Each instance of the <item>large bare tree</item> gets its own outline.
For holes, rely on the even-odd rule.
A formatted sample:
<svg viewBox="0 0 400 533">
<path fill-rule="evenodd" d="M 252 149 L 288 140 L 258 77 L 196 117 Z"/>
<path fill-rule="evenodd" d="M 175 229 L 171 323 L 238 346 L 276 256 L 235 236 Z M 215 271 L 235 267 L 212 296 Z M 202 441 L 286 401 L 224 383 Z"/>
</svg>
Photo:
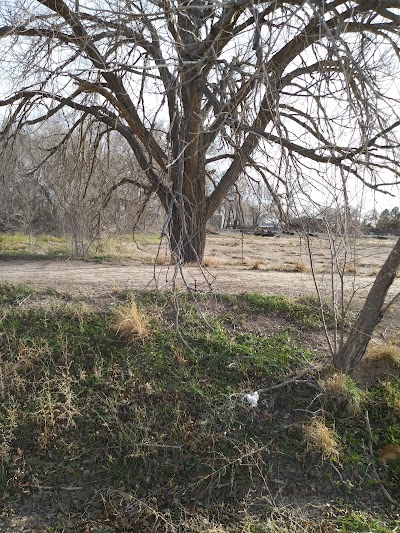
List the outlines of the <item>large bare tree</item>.
<svg viewBox="0 0 400 533">
<path fill-rule="evenodd" d="M 397 182 L 396 131 L 400 123 L 394 99 L 398 93 L 387 85 L 398 70 L 399 9 L 397 0 L 368 1 L 322 0 L 226 1 L 208 0 L 2 0 L 0 8 L 1 65 L 0 76 L 5 85 L 0 104 L 8 110 L 4 136 L 64 113 L 66 126 L 73 130 L 78 122 L 93 118 L 119 133 L 145 173 L 149 188 L 158 194 L 167 214 L 165 229 L 176 261 L 189 262 L 203 258 L 207 222 L 238 178 L 246 172 L 258 173 L 276 196 L 279 186 L 291 190 L 289 171 L 320 183 L 324 178 L 327 166 L 335 168 L 343 183 L 351 178 L 378 190 L 386 183 Z"/>
</svg>

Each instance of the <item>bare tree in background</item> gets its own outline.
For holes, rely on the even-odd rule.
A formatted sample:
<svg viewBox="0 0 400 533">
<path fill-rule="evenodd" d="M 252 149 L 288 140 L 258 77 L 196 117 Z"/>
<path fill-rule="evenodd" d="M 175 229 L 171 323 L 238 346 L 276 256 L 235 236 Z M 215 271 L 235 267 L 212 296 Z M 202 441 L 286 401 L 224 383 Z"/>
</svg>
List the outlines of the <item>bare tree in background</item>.
<svg viewBox="0 0 400 533">
<path fill-rule="evenodd" d="M 71 236 L 73 249 L 75 257 L 85 257 L 93 240 L 108 231 L 117 233 L 125 212 L 126 203 L 120 200 L 124 192 L 124 186 L 134 186 L 136 194 L 130 190 L 130 224 L 125 225 L 125 231 L 132 228 L 143 208 L 139 205 L 134 208 L 135 198 L 138 191 L 143 192 L 147 188 L 143 180 L 143 174 L 134 157 L 128 152 L 121 151 L 118 141 L 110 130 L 100 123 L 78 122 L 76 129 L 66 138 L 62 127 L 56 125 L 43 136 L 34 135 L 42 153 L 46 155 L 45 163 L 40 163 L 40 155 L 37 159 L 37 168 L 30 171 L 33 175 L 39 175 L 42 186 L 55 207 L 62 233 Z M 117 197 L 111 193 L 118 188 L 121 194 Z"/>
<path fill-rule="evenodd" d="M 57 232 L 57 222 L 51 197 L 49 197 L 48 192 L 41 182 L 40 175 L 28 172 L 38 164 L 38 151 L 36 139 L 29 135 L 21 134 L 13 145 L 6 147 L 0 146 L 2 152 L 0 171 L 0 231 L 23 231 L 30 236 L 38 231 L 45 232 Z"/>
<path fill-rule="evenodd" d="M 121 147 L 120 138 L 100 123 L 85 122 L 77 124 L 77 128 L 65 135 L 65 125 L 52 122 L 41 127 L 39 131 L 30 131 L 19 135 L 14 141 L 2 149 L 2 165 L 0 169 L 0 181 L 2 192 L 0 196 L 0 230 L 11 231 L 25 231 L 28 235 L 46 232 L 70 236 L 74 257 L 84 257 L 94 239 L 101 235 L 131 232 L 134 227 L 160 230 L 163 218 L 158 213 L 161 207 L 154 194 L 148 195 L 143 174 L 133 154 Z"/>
<path fill-rule="evenodd" d="M 176 262 L 189 262 L 203 258 L 207 222 L 244 171 L 262 174 L 272 188 L 274 182 L 290 187 L 290 172 L 296 170 L 315 181 L 323 177 L 327 165 L 377 190 L 383 187 L 378 174 L 383 168 L 385 182 L 397 182 L 396 131 L 399 123 L 397 107 L 386 87 L 397 68 L 399 22 L 398 3 L 388 0 L 378 3 L 335 0 L 326 2 L 298 1 L 267 2 L 240 0 L 224 2 L 196 0 L 129 2 L 122 0 L 83 1 L 67 0 L 8 0 L 0 6 L 0 35 L 3 39 L 0 75 L 8 87 L 0 102 L 9 112 L 4 134 L 9 136 L 29 125 L 42 123 L 55 115 L 64 115 L 72 129 L 77 121 L 95 120 L 118 132 L 133 152 L 147 179 L 146 187 L 156 192 L 167 214 L 165 229 Z M 208 177 L 217 168 L 220 178 L 211 189 L 207 184 Z"/>
<path fill-rule="evenodd" d="M 336 0 L 317 2 L 292 0 L 273 2 L 239 0 L 224 2 L 199 0 L 128 2 L 124 0 L 8 0 L 0 6 L 0 36 L 3 40 L 0 75 L 8 84 L 0 103 L 9 112 L 3 134 L 7 139 L 29 126 L 40 124 L 57 114 L 62 116 L 71 131 L 86 120 L 97 121 L 118 133 L 135 156 L 146 177 L 146 190 L 157 194 L 166 212 L 165 233 L 169 238 L 172 254 L 178 264 L 203 259 L 207 222 L 242 174 L 260 175 L 273 198 L 297 188 L 305 195 L 323 194 L 328 173 L 336 176 L 341 192 L 360 184 L 378 191 L 399 182 L 398 163 L 399 93 L 394 82 L 398 69 L 400 14 L 397 0 L 383 0 L 379 2 Z M 384 298 L 400 264 L 397 243 L 376 280 L 359 318 L 342 349 L 335 353 L 335 364 L 344 370 L 351 370 L 363 354 L 370 335 L 382 314 Z"/>
</svg>

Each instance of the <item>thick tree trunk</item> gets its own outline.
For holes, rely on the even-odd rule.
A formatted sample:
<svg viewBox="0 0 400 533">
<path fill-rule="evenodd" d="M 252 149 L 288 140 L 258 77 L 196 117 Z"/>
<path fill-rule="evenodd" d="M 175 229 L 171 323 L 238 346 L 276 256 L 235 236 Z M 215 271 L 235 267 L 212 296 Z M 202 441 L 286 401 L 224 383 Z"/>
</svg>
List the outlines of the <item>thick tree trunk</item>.
<svg viewBox="0 0 400 533">
<path fill-rule="evenodd" d="M 397 272 L 400 266 L 400 238 L 396 243 L 377 276 L 370 290 L 363 307 L 356 322 L 353 326 L 347 339 L 344 345 L 334 356 L 334 364 L 336 368 L 345 373 L 351 373 L 362 358 L 365 352 L 374 330 L 383 317 L 383 306 L 387 293 L 395 278 Z"/>
<path fill-rule="evenodd" d="M 201 262 L 203 260 L 206 237 L 206 227 L 207 219 L 205 182 L 206 184 L 206 171 L 205 154 L 201 144 L 201 135 L 187 135 L 188 145 L 184 155 L 183 180 L 178 179 L 173 183 L 174 191 L 172 200 L 170 224 L 169 230 L 171 251 L 173 258 L 176 262 L 185 263 Z"/>
<path fill-rule="evenodd" d="M 182 203 L 177 201 L 172 210 L 172 214 L 170 224 L 170 245 L 173 261 L 181 263 L 197 263 L 203 260 L 206 238 L 206 221 L 205 210 L 200 206 L 205 203 L 202 197 L 202 202 L 199 204 L 182 200 Z"/>
<path fill-rule="evenodd" d="M 199 75 L 197 66 L 189 65 L 188 70 L 184 69 L 182 73 L 182 90 L 183 120 L 181 126 L 176 132 L 176 137 L 171 138 L 175 162 L 172 166 L 172 188 L 173 196 L 172 200 L 170 224 L 169 231 L 171 252 L 174 261 L 181 263 L 195 263 L 203 260 L 205 246 L 207 214 L 206 205 L 206 149 L 204 143 L 202 103 L 202 92 L 197 83 Z M 189 18 L 185 17 L 181 20 L 184 27 L 188 26 L 188 43 L 192 40 L 197 30 Z"/>
</svg>

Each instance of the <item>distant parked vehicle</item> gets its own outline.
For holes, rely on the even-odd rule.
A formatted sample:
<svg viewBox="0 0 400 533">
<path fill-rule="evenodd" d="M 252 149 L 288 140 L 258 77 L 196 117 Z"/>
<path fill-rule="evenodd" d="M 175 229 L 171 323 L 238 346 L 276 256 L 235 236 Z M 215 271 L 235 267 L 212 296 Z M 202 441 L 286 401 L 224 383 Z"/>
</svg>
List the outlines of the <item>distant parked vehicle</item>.
<svg viewBox="0 0 400 533">
<path fill-rule="evenodd" d="M 276 236 L 282 231 L 280 225 L 274 222 L 267 222 L 267 221 L 261 223 L 257 225 L 253 231 L 253 235 L 262 236 L 266 236 L 270 237 L 272 236 Z"/>
</svg>

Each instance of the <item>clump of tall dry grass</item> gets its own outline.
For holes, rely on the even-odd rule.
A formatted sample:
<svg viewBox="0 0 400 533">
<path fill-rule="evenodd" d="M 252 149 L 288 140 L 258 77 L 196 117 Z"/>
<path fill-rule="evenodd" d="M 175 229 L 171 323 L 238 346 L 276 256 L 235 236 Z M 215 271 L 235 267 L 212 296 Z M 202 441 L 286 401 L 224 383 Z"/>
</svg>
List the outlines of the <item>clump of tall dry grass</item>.
<svg viewBox="0 0 400 533">
<path fill-rule="evenodd" d="M 117 308 L 114 313 L 114 326 L 117 332 L 123 336 L 133 341 L 139 341 L 144 342 L 150 335 L 150 331 L 148 319 L 143 312 L 138 309 L 136 302 L 133 301 L 128 304 Z"/>
<path fill-rule="evenodd" d="M 365 395 L 353 379 L 346 375 L 341 373 L 335 373 L 327 379 L 320 383 L 325 393 L 325 400 L 331 409 L 332 408 L 337 412 L 343 412 L 352 416 L 360 413 Z"/>
<path fill-rule="evenodd" d="M 307 448 L 307 449 L 319 452 L 321 453 L 324 459 L 337 460 L 339 456 L 339 447 L 338 438 L 334 430 L 326 426 L 325 422 L 323 418 L 316 417 L 312 419 L 310 423 L 304 427 L 304 436 Z"/>
<path fill-rule="evenodd" d="M 295 262 L 293 266 L 293 271 L 297 272 L 301 272 L 303 273 L 307 271 L 307 267 L 303 261 L 298 260 L 298 261 Z"/>
<path fill-rule="evenodd" d="M 258 259 L 252 261 L 251 268 L 253 270 L 259 270 L 261 269 L 263 264 L 264 264 L 262 260 Z"/>
<path fill-rule="evenodd" d="M 158 254 L 154 259 L 154 263 L 159 266 L 161 266 L 172 263 L 171 262 L 171 258 L 169 255 L 165 254 Z"/>
<path fill-rule="evenodd" d="M 215 257 L 205 257 L 203 261 L 203 266 L 209 268 L 217 268 L 219 267 L 221 263 L 219 259 Z"/>
<path fill-rule="evenodd" d="M 367 355 L 368 359 L 380 360 L 386 363 L 393 364 L 400 367 L 400 347 L 393 343 L 381 344 L 371 343 L 367 351 Z"/>
</svg>

